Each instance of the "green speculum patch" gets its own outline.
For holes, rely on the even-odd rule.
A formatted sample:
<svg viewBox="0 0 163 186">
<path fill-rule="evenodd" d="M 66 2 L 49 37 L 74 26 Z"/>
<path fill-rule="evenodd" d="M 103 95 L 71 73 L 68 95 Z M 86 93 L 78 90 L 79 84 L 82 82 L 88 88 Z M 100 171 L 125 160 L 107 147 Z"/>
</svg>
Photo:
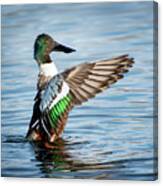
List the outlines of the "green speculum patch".
<svg viewBox="0 0 163 186">
<path fill-rule="evenodd" d="M 52 128 L 56 128 L 57 126 L 57 122 L 60 117 L 62 117 L 62 115 L 67 109 L 70 103 L 72 98 L 71 97 L 69 94 L 68 95 L 61 99 L 57 104 L 53 106 L 49 113 L 50 118 L 48 119 L 50 119 L 50 123 Z"/>
</svg>

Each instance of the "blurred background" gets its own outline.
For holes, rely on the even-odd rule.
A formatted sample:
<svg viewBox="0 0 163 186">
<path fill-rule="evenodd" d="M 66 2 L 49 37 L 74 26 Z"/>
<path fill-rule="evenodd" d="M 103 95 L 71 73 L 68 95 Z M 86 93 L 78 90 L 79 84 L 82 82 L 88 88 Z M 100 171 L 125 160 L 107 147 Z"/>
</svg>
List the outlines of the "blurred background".
<svg viewBox="0 0 163 186">
<path fill-rule="evenodd" d="M 153 73 L 155 65 L 153 59 L 153 29 L 155 21 L 153 18 L 153 2 L 134 2 L 108 3 L 104 3 L 51 4 L 35 5 L 2 5 L 2 11 L 2 103 L 2 176 L 23 177 L 39 177 L 72 178 L 115 179 L 153 180 L 156 176 L 156 169 L 155 165 L 157 158 L 154 152 L 155 148 L 154 139 L 154 130 L 158 124 L 154 122 L 156 118 L 153 107 L 154 95 L 153 83 L 155 78 Z M 130 56 L 135 58 L 135 64 L 129 73 L 125 74 L 125 78 L 121 80 L 106 91 L 82 106 L 75 108 L 70 114 L 69 119 L 61 140 L 53 151 L 47 151 L 36 146 L 33 146 L 24 139 L 32 113 L 33 99 L 36 93 L 36 88 L 38 69 L 36 62 L 33 59 L 33 46 L 35 38 L 42 33 L 46 33 L 51 35 L 56 40 L 77 50 L 77 52 L 68 55 L 60 53 L 53 53 L 52 57 L 60 71 L 75 65 L 85 62 L 109 58 L 124 54 L 130 54 Z"/>
</svg>

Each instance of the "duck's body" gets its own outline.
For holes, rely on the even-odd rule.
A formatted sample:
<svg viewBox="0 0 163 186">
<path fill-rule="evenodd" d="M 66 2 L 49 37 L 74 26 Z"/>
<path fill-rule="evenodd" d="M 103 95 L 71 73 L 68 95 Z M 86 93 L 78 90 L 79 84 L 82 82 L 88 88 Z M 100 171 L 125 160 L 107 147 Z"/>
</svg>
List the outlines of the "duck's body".
<svg viewBox="0 0 163 186">
<path fill-rule="evenodd" d="M 54 142 L 62 133 L 67 120 L 69 111 L 76 105 L 80 104 L 86 101 L 90 98 L 95 96 L 97 93 L 101 92 L 117 81 L 124 76 L 122 74 L 128 71 L 128 68 L 132 66 L 133 60 L 132 58 L 128 58 L 128 55 L 125 55 L 114 58 L 108 60 L 104 60 L 92 63 L 84 63 L 80 65 L 74 67 L 67 70 L 62 73 L 58 73 L 57 69 L 55 65 L 52 61 L 49 55 L 52 50 L 61 51 L 68 53 L 75 51 L 75 50 L 57 43 L 49 35 L 43 34 L 37 37 L 35 44 L 35 58 L 39 65 L 40 72 L 39 73 L 37 87 L 38 92 L 35 98 L 35 102 L 33 110 L 33 114 L 27 135 L 28 139 L 36 141 L 41 141 L 45 144 L 50 144 Z"/>
</svg>

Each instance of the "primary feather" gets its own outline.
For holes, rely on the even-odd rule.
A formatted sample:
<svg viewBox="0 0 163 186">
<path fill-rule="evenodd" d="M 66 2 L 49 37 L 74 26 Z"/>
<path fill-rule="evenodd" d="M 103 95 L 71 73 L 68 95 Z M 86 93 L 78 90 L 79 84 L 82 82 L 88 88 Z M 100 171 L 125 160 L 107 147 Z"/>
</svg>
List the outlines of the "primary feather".
<svg viewBox="0 0 163 186">
<path fill-rule="evenodd" d="M 95 96 L 97 93 L 101 92 L 107 88 L 112 84 L 116 82 L 120 79 L 123 78 L 123 73 L 127 72 L 130 67 L 132 67 L 133 62 L 133 58 L 128 58 L 128 55 L 124 55 L 116 58 L 105 60 L 98 61 L 93 63 L 85 63 L 72 68 L 67 70 L 64 72 L 62 74 L 65 80 L 68 84 L 70 88 L 71 93 L 73 97 L 75 105 L 76 104 L 80 104 L 85 101 L 86 101 L 90 98 Z"/>
</svg>

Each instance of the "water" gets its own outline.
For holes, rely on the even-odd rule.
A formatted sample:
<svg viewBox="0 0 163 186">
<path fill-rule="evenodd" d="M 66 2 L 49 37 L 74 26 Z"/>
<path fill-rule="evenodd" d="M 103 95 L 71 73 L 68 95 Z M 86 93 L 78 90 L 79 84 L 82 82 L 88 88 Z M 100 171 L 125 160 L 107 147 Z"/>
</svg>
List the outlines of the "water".
<svg viewBox="0 0 163 186">
<path fill-rule="evenodd" d="M 152 2 L 134 2 L 132 3 L 104 3 L 41 5 L 24 5 L 2 6 L 2 115 L 2 176 L 21 177 L 79 178 L 105 179 L 153 180 L 157 173 L 155 168 L 156 158 L 154 151 L 153 129 L 157 127 L 154 121 L 155 117 L 153 107 L 153 27 Z M 26 141 L 25 137 L 32 112 L 33 103 L 33 99 L 36 93 L 36 86 L 38 70 L 37 64 L 33 59 L 33 44 L 36 36 L 41 33 L 47 33 L 53 36 L 56 40 L 75 48 L 78 52 L 67 55 L 60 53 L 53 53 L 52 57 L 56 63 L 60 71 L 71 66 L 87 61 L 91 61 L 108 58 L 128 53 L 135 58 L 135 63 L 133 68 L 125 76 L 125 78 L 114 85 L 109 89 L 83 105 L 75 108 L 71 113 L 66 127 L 61 139 L 57 142 L 55 150 L 49 151 L 33 145 Z"/>
</svg>

